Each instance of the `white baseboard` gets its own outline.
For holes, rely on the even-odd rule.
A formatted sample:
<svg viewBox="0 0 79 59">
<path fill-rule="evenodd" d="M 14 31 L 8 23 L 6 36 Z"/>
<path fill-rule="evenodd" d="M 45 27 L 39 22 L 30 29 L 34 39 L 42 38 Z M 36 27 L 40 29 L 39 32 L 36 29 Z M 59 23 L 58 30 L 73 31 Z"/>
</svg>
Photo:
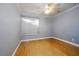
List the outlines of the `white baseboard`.
<svg viewBox="0 0 79 59">
<path fill-rule="evenodd" d="M 55 37 L 45 37 L 43 38 L 37 38 L 31 39 L 21 40 L 22 42 L 27 41 L 39 40 L 51 38 L 55 38 L 56 39 L 67 43 L 73 45 L 77 47 L 79 47 L 79 45 L 75 43 L 70 42 L 66 40 Z"/>
<path fill-rule="evenodd" d="M 14 51 L 12 55 L 13 56 L 14 56 L 21 43 L 21 40 L 18 45 Z"/>
<path fill-rule="evenodd" d="M 75 43 L 70 42 L 66 40 L 54 37 L 51 37 L 61 41 L 65 42 L 74 46 L 79 47 L 79 45 Z"/>
<path fill-rule="evenodd" d="M 35 38 L 31 39 L 21 40 L 22 42 L 26 41 L 30 41 L 39 40 L 51 38 L 52 37 L 44 37 L 40 38 Z"/>
<path fill-rule="evenodd" d="M 30 41 L 39 40 L 51 38 L 54 38 L 63 42 L 65 42 L 74 46 L 79 47 L 79 45 L 75 43 L 70 42 L 59 38 L 53 37 L 45 37 L 43 38 L 37 38 L 31 39 L 21 40 L 13 53 L 12 56 L 14 56 L 17 50 L 21 43 L 21 42 Z"/>
</svg>

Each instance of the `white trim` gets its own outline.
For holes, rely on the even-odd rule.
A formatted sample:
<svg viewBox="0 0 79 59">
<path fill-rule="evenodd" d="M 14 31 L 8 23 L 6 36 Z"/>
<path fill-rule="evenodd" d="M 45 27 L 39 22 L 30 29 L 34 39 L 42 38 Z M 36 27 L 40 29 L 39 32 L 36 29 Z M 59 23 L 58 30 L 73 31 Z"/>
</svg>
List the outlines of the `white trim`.
<svg viewBox="0 0 79 59">
<path fill-rule="evenodd" d="M 21 40 L 18 45 L 14 51 L 12 55 L 13 56 L 14 56 L 21 43 Z"/>
<path fill-rule="evenodd" d="M 54 16 L 55 17 L 65 13 L 70 11 L 78 7 L 79 7 L 79 3 L 78 5 L 76 5 L 62 12 L 61 12 Z"/>
<path fill-rule="evenodd" d="M 54 37 L 46 37 L 42 38 L 38 38 L 32 39 L 21 40 L 21 42 L 28 41 L 39 40 L 51 38 L 54 38 L 61 41 L 65 42 L 74 46 L 79 47 L 79 45 L 75 43 L 70 42 L 66 40 Z"/>
<path fill-rule="evenodd" d="M 79 47 L 79 45 L 75 43 L 70 42 L 59 38 L 53 37 L 45 37 L 43 38 L 39 38 L 31 39 L 21 40 L 18 45 L 14 52 L 13 52 L 12 56 L 14 56 L 17 50 L 21 43 L 22 42 L 28 41 L 41 40 L 45 39 L 54 38 L 63 42 L 70 44 L 74 46 Z"/>
<path fill-rule="evenodd" d="M 50 37 L 46 37 L 42 38 L 37 38 L 31 39 L 21 40 L 21 42 L 28 41 L 40 40 L 45 39 L 52 38 Z"/>
<path fill-rule="evenodd" d="M 70 42 L 66 40 L 54 37 L 51 37 L 56 39 L 64 42 L 70 44 L 74 46 L 79 47 L 79 45 L 75 43 Z"/>
</svg>

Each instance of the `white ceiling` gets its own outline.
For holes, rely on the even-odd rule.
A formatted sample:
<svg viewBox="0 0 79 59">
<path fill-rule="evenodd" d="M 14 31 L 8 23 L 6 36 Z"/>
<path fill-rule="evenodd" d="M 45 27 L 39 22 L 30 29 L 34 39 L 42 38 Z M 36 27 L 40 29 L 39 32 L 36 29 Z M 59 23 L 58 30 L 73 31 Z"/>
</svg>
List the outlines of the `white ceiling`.
<svg viewBox="0 0 79 59">
<path fill-rule="evenodd" d="M 21 16 L 32 17 L 37 17 L 44 16 L 48 16 L 53 15 L 51 16 L 57 15 L 57 14 L 66 10 L 76 5 L 78 5 L 78 3 L 59 3 L 57 4 L 58 8 L 54 11 L 47 15 L 43 13 L 46 3 L 19 3 L 21 4 L 17 4 L 18 11 L 19 11 Z"/>
</svg>

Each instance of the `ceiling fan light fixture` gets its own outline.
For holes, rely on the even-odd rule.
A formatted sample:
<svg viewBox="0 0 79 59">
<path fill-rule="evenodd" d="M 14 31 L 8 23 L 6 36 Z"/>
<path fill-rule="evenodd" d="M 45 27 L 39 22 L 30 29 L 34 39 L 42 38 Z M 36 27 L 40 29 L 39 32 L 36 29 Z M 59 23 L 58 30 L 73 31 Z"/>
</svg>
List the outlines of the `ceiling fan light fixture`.
<svg viewBox="0 0 79 59">
<path fill-rule="evenodd" d="M 51 13 L 53 11 L 55 11 L 53 10 L 57 7 L 55 5 L 50 3 L 51 4 L 47 4 L 45 7 L 44 13 L 47 14 Z"/>
<path fill-rule="evenodd" d="M 44 12 L 46 14 L 48 14 L 52 11 L 50 9 L 46 9 Z"/>
</svg>

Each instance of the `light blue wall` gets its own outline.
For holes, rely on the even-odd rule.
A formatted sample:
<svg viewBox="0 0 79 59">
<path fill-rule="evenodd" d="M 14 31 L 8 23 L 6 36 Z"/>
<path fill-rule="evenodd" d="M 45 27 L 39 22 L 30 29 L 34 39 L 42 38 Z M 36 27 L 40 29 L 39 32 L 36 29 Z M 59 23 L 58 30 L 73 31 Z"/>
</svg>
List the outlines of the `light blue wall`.
<svg viewBox="0 0 79 59">
<path fill-rule="evenodd" d="M 20 31 L 20 17 L 18 13 L 16 8 L 16 4 L 2 4 L 4 3 L 0 4 L 0 55 L 4 55 L 2 56 L 6 55 L 4 56 L 8 55 L 12 55 L 12 54 L 17 46 L 17 45 L 20 40 L 20 35 L 19 37 Z"/>
<path fill-rule="evenodd" d="M 39 19 L 39 24 L 36 35 L 35 33 L 29 35 L 29 34 L 24 35 L 22 32 L 22 39 L 26 39 L 37 38 L 44 37 L 48 37 L 52 35 L 51 32 L 51 19 L 50 21 L 48 16 L 47 18 L 45 17 L 41 17 L 37 18 Z M 28 27 L 26 28 L 30 27 L 28 23 Z M 31 28 L 30 31 L 33 31 Z"/>
<path fill-rule="evenodd" d="M 79 5 L 77 5 L 77 6 L 71 9 L 66 12 L 64 12 L 54 17 L 51 17 L 52 23 L 52 35 L 56 37 L 61 38 L 65 40 L 79 44 Z M 73 37 L 74 40 L 72 40 Z"/>
<path fill-rule="evenodd" d="M 78 6 L 74 7 L 71 9 L 56 16 L 52 16 L 51 18 L 51 16 L 45 17 L 39 17 L 40 19 L 39 18 L 40 21 L 38 32 L 39 31 L 38 33 L 37 31 L 37 35 L 27 35 L 27 36 L 22 34 L 22 38 L 25 39 L 33 38 L 44 37 L 54 36 L 65 40 L 79 44 L 79 6 L 77 5 Z"/>
</svg>

